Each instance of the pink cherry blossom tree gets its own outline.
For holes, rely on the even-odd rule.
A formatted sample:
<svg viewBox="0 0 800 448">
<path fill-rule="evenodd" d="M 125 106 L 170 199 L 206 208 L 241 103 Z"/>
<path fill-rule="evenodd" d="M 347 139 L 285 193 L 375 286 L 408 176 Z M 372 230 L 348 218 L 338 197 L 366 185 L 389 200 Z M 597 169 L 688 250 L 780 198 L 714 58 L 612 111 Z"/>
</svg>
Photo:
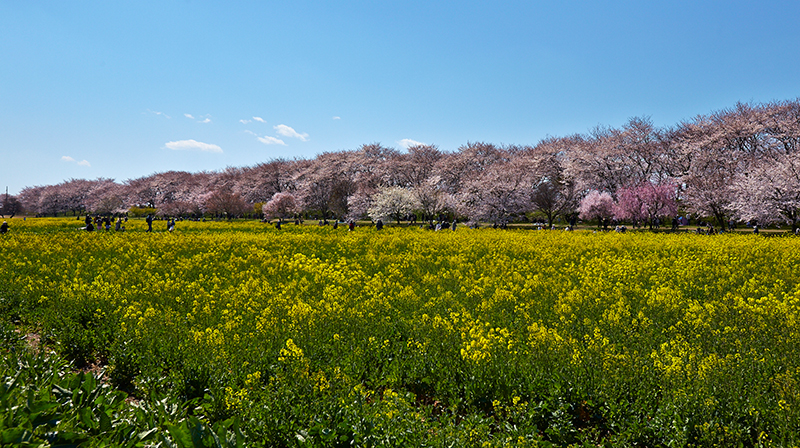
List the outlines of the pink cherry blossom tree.
<svg viewBox="0 0 800 448">
<path fill-rule="evenodd" d="M 268 219 L 273 218 L 288 218 L 299 212 L 299 205 L 297 200 L 293 194 L 288 192 L 279 192 L 274 194 L 270 200 L 263 206 L 262 210 L 264 217 Z"/>
<path fill-rule="evenodd" d="M 589 194 L 582 199 L 578 210 L 580 219 L 589 221 L 596 220 L 598 223 L 598 227 L 602 226 L 604 222 L 611 219 L 614 215 L 615 203 L 610 193 L 606 192 L 600 192 L 596 190 L 592 190 Z"/>
<path fill-rule="evenodd" d="M 676 186 L 670 183 L 656 184 L 645 182 L 634 187 L 623 187 L 617 191 L 617 202 L 613 212 L 617 219 L 636 221 L 643 221 L 649 223 L 651 230 L 656 219 L 677 214 Z"/>
</svg>

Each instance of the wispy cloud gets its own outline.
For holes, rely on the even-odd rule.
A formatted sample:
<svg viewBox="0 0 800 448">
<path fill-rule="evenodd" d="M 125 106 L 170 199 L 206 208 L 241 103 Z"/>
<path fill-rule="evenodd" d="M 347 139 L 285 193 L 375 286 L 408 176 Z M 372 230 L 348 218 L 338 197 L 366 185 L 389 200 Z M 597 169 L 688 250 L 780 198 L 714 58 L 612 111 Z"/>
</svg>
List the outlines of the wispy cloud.
<svg viewBox="0 0 800 448">
<path fill-rule="evenodd" d="M 211 121 L 211 119 L 209 118 L 205 118 L 205 119 L 198 122 L 203 123 L 210 123 Z"/>
<path fill-rule="evenodd" d="M 168 119 L 172 118 L 168 115 L 164 113 L 159 111 L 155 111 L 148 109 L 146 110 L 151 114 L 157 115 L 159 116 L 163 116 Z"/>
<path fill-rule="evenodd" d="M 426 143 L 421 142 L 410 139 L 403 139 L 397 142 L 400 146 L 401 146 L 407 149 L 413 146 L 417 146 L 426 145 Z"/>
<path fill-rule="evenodd" d="M 278 134 L 283 136 L 300 139 L 302 141 L 307 141 L 309 136 L 305 133 L 301 134 L 297 132 L 292 128 L 286 125 L 280 124 L 281 125 L 274 126 L 274 128 Z"/>
<path fill-rule="evenodd" d="M 334 120 L 339 120 L 342 118 L 339 116 L 335 116 L 331 118 Z"/>
<path fill-rule="evenodd" d="M 282 140 L 274 137 L 268 136 L 264 136 L 266 137 L 258 137 L 258 140 L 265 144 L 270 145 L 276 144 L 279 145 L 287 146 L 285 142 Z"/>
<path fill-rule="evenodd" d="M 191 114 L 185 113 L 184 116 L 190 119 L 194 119 L 195 117 Z"/>
<path fill-rule="evenodd" d="M 252 121 L 253 120 L 245 119 L 240 119 L 239 122 L 245 124 L 251 123 Z"/>
<path fill-rule="evenodd" d="M 168 142 L 164 145 L 168 148 L 174 150 L 184 150 L 208 152 L 219 153 L 223 152 L 221 148 L 217 145 L 200 142 L 192 139 L 184 140 Z"/>
<path fill-rule="evenodd" d="M 249 130 L 245 130 L 244 132 L 254 136 L 258 136 L 259 135 L 254 132 Z"/>
<path fill-rule="evenodd" d="M 71 163 L 77 163 L 77 165 L 82 166 L 90 167 L 91 166 L 89 162 L 87 160 L 83 160 L 78 162 L 73 158 L 69 156 L 62 156 L 60 161 Z"/>
<path fill-rule="evenodd" d="M 260 117 L 255 117 L 254 115 L 253 120 L 258 122 L 265 123 L 265 121 L 264 119 Z"/>
</svg>

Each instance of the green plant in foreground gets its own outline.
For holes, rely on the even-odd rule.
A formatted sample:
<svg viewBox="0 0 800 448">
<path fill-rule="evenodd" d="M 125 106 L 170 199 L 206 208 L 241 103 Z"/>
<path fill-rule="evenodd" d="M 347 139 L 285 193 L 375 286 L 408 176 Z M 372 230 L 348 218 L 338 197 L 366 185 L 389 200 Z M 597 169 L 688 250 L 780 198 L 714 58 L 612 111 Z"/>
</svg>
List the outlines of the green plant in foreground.
<svg viewBox="0 0 800 448">
<path fill-rule="evenodd" d="M 31 351 L 16 341 L 0 350 L 4 357 L 0 366 L 0 445 L 26 447 L 114 446 L 127 447 L 161 446 L 178 447 L 243 447 L 245 438 L 234 419 L 210 425 L 188 412 L 202 413 L 203 403 L 197 402 L 178 404 L 165 399 L 135 405 L 128 403 L 126 394 L 113 389 L 92 373 L 71 371 L 66 363 L 54 354 Z"/>
</svg>

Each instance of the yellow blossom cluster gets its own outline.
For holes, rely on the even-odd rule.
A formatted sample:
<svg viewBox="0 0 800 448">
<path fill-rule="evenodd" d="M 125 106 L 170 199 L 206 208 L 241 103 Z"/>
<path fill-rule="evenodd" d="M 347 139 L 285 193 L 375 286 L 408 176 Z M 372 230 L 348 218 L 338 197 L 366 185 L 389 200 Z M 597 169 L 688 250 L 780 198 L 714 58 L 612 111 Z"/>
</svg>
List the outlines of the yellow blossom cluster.
<svg viewBox="0 0 800 448">
<path fill-rule="evenodd" d="M 2 292 L 38 310 L 57 338 L 60 331 L 87 331 L 92 337 L 80 339 L 94 351 L 114 355 L 124 341 L 137 350 L 138 370 L 152 373 L 180 368 L 207 369 L 230 409 L 242 409 L 258 390 L 303 377 L 313 395 L 358 391 L 387 403 L 399 403 L 395 391 L 404 387 L 417 395 L 458 394 L 506 413 L 527 413 L 534 398 L 558 389 L 611 402 L 631 400 L 661 409 L 687 407 L 684 413 L 725 412 L 746 419 L 758 414 L 783 423 L 762 428 L 769 437 L 800 427 L 800 239 L 667 234 L 468 230 L 445 232 L 390 228 L 380 231 L 285 226 L 282 232 L 252 223 L 182 223 L 174 233 L 91 233 L 64 230 L 61 220 L 29 220 L 0 242 Z M 731 427 L 713 422 L 693 422 L 698 434 L 733 432 Z M 631 384 L 642 384 L 648 391 L 632 390 Z"/>
</svg>

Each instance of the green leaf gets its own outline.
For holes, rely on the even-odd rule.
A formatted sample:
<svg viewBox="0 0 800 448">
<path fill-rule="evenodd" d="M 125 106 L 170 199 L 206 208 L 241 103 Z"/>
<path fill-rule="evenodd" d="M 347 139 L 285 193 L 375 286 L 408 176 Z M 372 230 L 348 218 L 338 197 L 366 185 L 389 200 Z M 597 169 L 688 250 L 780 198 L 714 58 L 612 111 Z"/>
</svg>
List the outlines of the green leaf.
<svg viewBox="0 0 800 448">
<path fill-rule="evenodd" d="M 0 441 L 3 445 L 10 444 L 20 444 L 29 440 L 32 434 L 32 433 L 27 430 L 23 428 L 11 428 L 1 431 L 0 432 Z"/>
<path fill-rule="evenodd" d="M 87 427 L 93 429 L 97 427 L 97 424 L 94 419 L 90 408 L 82 408 L 78 410 L 78 415 L 82 423 Z"/>
<path fill-rule="evenodd" d="M 178 447 L 185 448 L 193 447 L 192 439 L 192 435 L 190 431 L 183 425 L 171 425 L 167 427 L 170 434 Z"/>
<path fill-rule="evenodd" d="M 102 432 L 106 432 L 110 430 L 112 427 L 111 419 L 109 417 L 105 412 L 100 412 L 99 415 L 99 427 Z"/>
<path fill-rule="evenodd" d="M 150 438 L 150 436 L 158 431 L 158 428 L 151 428 L 151 429 L 144 431 L 138 433 L 136 437 L 141 441 L 143 441 Z"/>
<path fill-rule="evenodd" d="M 26 407 L 27 411 L 31 414 L 38 414 L 49 410 L 53 408 L 58 406 L 58 403 L 48 402 L 37 402 L 39 403 L 33 402 L 34 403 L 29 402 Z"/>
</svg>

